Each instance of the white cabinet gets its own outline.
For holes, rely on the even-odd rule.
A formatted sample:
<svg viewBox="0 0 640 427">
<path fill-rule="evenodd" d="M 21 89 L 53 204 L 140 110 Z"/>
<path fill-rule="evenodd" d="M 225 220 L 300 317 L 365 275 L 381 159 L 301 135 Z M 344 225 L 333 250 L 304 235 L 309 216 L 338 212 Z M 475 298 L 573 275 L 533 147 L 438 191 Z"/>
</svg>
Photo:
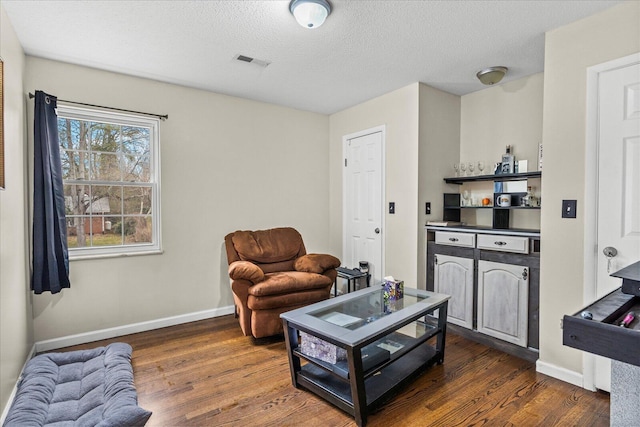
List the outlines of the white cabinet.
<svg viewBox="0 0 640 427">
<path fill-rule="evenodd" d="M 448 310 L 448 322 L 470 329 L 473 329 L 473 294 L 474 272 L 474 259 L 437 254 L 436 253 L 434 263 L 434 288 L 435 292 L 450 295 Z"/>
<path fill-rule="evenodd" d="M 521 230 L 488 230 L 483 227 L 453 227 L 427 226 L 427 274 L 426 289 L 450 295 L 448 318 L 452 331 L 467 338 L 479 341 L 527 360 L 538 359 L 539 337 L 540 236 L 537 232 Z"/>
<path fill-rule="evenodd" d="M 527 346 L 528 318 L 528 283 L 529 271 L 528 267 L 478 260 L 478 293 L 477 316 L 477 331 L 525 347 Z"/>
</svg>

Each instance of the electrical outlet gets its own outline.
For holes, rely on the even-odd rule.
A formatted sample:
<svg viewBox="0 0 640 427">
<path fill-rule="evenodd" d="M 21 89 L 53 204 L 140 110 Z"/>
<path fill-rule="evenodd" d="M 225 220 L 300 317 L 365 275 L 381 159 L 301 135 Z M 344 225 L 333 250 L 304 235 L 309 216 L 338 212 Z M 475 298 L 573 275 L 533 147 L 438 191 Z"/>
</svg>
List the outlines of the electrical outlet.
<svg viewBox="0 0 640 427">
<path fill-rule="evenodd" d="M 430 202 L 426 202 L 425 207 L 425 213 L 426 215 L 430 215 L 431 213 L 431 204 Z"/>
<path fill-rule="evenodd" d="M 563 200 L 562 203 L 562 218 L 576 218 L 577 202 L 577 200 Z"/>
<path fill-rule="evenodd" d="M 389 202 L 389 214 L 395 214 L 395 202 Z"/>
</svg>

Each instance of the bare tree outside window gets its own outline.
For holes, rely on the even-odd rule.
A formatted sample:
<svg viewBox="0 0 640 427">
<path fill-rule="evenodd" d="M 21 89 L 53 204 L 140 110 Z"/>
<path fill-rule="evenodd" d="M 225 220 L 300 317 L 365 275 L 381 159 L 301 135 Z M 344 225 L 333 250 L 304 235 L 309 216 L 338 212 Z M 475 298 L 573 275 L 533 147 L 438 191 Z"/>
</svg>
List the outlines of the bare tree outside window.
<svg viewBox="0 0 640 427">
<path fill-rule="evenodd" d="M 75 249 L 100 248 L 129 248 L 139 245 L 157 244 L 158 237 L 153 224 L 156 216 L 157 178 L 154 174 L 154 144 L 153 137 L 157 130 L 152 127 L 77 118 L 59 112 L 58 127 L 62 164 L 68 235 L 68 244 L 71 255 Z"/>
</svg>

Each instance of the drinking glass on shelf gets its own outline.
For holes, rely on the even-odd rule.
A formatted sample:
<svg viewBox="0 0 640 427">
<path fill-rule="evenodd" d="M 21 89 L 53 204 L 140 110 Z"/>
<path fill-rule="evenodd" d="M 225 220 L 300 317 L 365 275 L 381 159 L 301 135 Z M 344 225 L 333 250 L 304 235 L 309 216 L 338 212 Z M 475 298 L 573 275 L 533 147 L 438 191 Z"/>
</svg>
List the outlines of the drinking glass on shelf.
<svg viewBox="0 0 640 427">
<path fill-rule="evenodd" d="M 465 176 L 466 167 L 466 163 L 462 162 L 461 164 L 460 162 L 460 174 L 461 176 Z"/>
<path fill-rule="evenodd" d="M 468 165 L 469 175 L 472 176 L 474 175 L 475 163 L 476 162 L 469 162 Z"/>
<path fill-rule="evenodd" d="M 455 172 L 455 176 L 457 177 L 460 176 L 459 171 L 459 163 L 454 163 L 453 167 Z"/>
<path fill-rule="evenodd" d="M 485 163 L 482 161 L 478 161 L 478 167 L 479 175 L 483 175 L 483 172 L 485 168 Z"/>
<path fill-rule="evenodd" d="M 464 190 L 462 194 L 463 202 L 462 206 L 470 206 L 470 193 L 468 190 Z"/>
</svg>

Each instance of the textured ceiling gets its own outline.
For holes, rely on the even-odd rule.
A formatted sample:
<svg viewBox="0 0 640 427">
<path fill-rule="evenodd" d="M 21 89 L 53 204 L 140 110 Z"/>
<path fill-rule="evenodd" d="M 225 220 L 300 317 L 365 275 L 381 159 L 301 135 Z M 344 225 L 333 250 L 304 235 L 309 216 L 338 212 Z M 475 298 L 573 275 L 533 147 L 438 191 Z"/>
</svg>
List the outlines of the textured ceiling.
<svg viewBox="0 0 640 427">
<path fill-rule="evenodd" d="M 415 82 L 421 82 L 448 92 L 460 95 L 486 88 L 474 77 L 477 71 L 487 66 L 504 65 L 510 69 L 505 82 L 543 71 L 544 59 L 544 33 L 615 5 L 618 1 L 507 0 L 489 1 L 416 1 L 330 0 L 333 10 L 325 24 L 312 31 L 298 25 L 288 9 L 289 1 L 48 1 L 2 0 L 2 4 L 27 54 L 291 107 L 327 114 L 338 111 Z M 240 54 L 271 62 L 266 68 L 233 59 Z"/>
</svg>

